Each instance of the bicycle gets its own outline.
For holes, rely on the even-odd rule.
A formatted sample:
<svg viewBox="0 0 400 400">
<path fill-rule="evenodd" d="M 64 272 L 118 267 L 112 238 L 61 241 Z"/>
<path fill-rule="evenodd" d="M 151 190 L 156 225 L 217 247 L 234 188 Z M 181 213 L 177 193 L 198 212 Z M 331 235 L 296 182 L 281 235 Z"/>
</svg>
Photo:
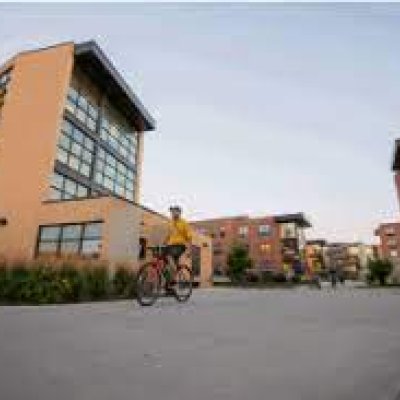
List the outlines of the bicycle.
<svg viewBox="0 0 400 400">
<path fill-rule="evenodd" d="M 164 290 L 165 294 L 172 294 L 178 302 L 186 302 L 191 296 L 193 289 L 193 276 L 192 271 L 186 264 L 181 264 L 171 267 L 165 251 L 165 247 L 160 246 L 148 247 L 153 253 L 153 259 L 149 262 L 145 263 L 138 271 L 136 285 L 136 297 L 139 304 L 143 306 L 150 306 L 154 304 L 160 296 Z M 171 272 L 173 269 L 173 276 L 168 276 Z"/>
</svg>

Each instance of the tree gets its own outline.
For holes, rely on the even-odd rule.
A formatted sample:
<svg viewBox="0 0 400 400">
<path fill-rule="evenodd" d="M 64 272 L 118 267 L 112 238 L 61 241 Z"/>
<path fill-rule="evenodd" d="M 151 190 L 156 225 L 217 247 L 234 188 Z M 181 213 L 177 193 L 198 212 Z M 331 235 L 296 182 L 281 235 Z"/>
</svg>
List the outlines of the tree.
<svg viewBox="0 0 400 400">
<path fill-rule="evenodd" d="M 369 277 L 372 282 L 377 280 L 381 286 L 385 285 L 387 279 L 392 272 L 394 267 L 391 261 L 386 259 L 369 259 L 368 261 Z"/>
<path fill-rule="evenodd" d="M 232 279 L 237 281 L 242 278 L 246 270 L 252 267 L 252 261 L 249 257 L 247 248 L 240 245 L 237 245 L 232 247 L 228 256 L 228 260 L 229 274 Z"/>
</svg>

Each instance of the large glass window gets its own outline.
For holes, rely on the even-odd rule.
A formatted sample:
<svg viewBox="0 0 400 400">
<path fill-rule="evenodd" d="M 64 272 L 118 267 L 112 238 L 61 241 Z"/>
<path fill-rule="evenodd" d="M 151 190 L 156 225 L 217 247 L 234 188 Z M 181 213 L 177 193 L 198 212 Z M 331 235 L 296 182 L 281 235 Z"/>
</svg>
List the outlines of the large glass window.
<svg viewBox="0 0 400 400">
<path fill-rule="evenodd" d="M 11 70 L 8 70 L 0 75 L 0 113 L 5 101 L 5 97 L 7 92 L 7 88 L 11 78 L 10 71 Z"/>
<path fill-rule="evenodd" d="M 132 168 L 127 167 L 113 156 L 100 147 L 99 146 L 97 157 L 95 171 L 95 182 L 103 187 L 119 196 L 126 198 L 129 200 L 133 201 L 134 197 L 134 173 Z"/>
<path fill-rule="evenodd" d="M 46 226 L 41 226 L 39 229 L 38 248 L 38 255 L 78 255 L 98 258 L 101 250 L 102 230 L 102 223 L 98 222 L 94 222 L 92 223 L 70 224 L 66 224 Z"/>
<path fill-rule="evenodd" d="M 135 132 L 125 129 L 119 124 L 111 119 L 112 118 L 102 117 L 100 136 L 102 140 L 110 145 L 119 155 L 128 160 L 131 164 L 135 164 L 137 141 L 137 137 Z"/>
<path fill-rule="evenodd" d="M 75 115 L 79 121 L 86 125 L 89 129 L 95 132 L 99 115 L 98 108 L 89 101 L 85 95 L 81 92 L 72 87 L 70 87 L 68 92 L 66 105 L 66 109 Z"/>
<path fill-rule="evenodd" d="M 90 177 L 91 165 L 93 160 L 94 144 L 93 140 L 83 133 L 82 131 L 67 120 L 64 120 L 62 130 L 59 139 L 58 146 L 57 159 L 62 163 L 67 165 L 72 169 L 87 177 Z"/>
<path fill-rule="evenodd" d="M 88 188 L 71 179 L 57 173 L 53 173 L 51 180 L 50 191 L 50 200 L 60 200 L 80 198 L 84 198 L 88 197 L 89 193 Z"/>
</svg>

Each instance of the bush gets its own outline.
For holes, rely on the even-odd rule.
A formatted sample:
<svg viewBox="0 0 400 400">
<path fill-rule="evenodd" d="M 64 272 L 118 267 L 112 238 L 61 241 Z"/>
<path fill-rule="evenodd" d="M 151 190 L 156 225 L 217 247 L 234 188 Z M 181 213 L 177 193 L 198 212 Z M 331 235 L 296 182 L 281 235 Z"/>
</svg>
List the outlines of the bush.
<svg viewBox="0 0 400 400">
<path fill-rule="evenodd" d="M 6 263 L 2 260 L 0 260 L 0 301 L 4 300 L 5 299 L 7 295 L 8 279 L 8 272 Z"/>
<path fill-rule="evenodd" d="M 257 271 L 249 270 L 247 271 L 245 271 L 245 278 L 246 282 L 251 283 L 258 283 L 260 280 L 260 275 Z"/>
<path fill-rule="evenodd" d="M 282 283 L 287 282 L 287 280 L 286 275 L 282 272 L 280 272 L 273 275 L 273 281 L 277 283 Z"/>
<path fill-rule="evenodd" d="M 115 274 L 111 277 L 107 264 L 93 261 L 70 259 L 39 259 L 32 262 L 16 261 L 9 263 L 0 258 L 0 301 L 4 303 L 27 304 L 51 304 L 119 298 L 132 298 L 135 293 L 135 273 L 132 268 L 122 264 L 117 267 Z"/>
<path fill-rule="evenodd" d="M 394 266 L 390 260 L 380 259 L 369 259 L 368 264 L 369 273 L 367 279 L 372 283 L 378 281 L 380 285 L 385 285 L 388 277 L 393 271 Z"/>
<path fill-rule="evenodd" d="M 229 270 L 228 272 L 232 280 L 237 281 L 241 280 L 244 275 L 246 270 L 252 268 L 252 261 L 248 255 L 248 251 L 245 247 L 241 246 L 233 246 L 228 256 L 228 264 Z"/>
<path fill-rule="evenodd" d="M 61 285 L 64 301 L 71 302 L 77 302 L 85 298 L 85 291 L 84 293 L 85 286 L 83 280 L 83 274 L 80 269 L 79 269 L 69 262 L 63 262 L 59 270 L 59 277 Z"/>
<path fill-rule="evenodd" d="M 135 287 L 136 277 L 134 271 L 130 268 L 123 265 L 116 266 L 117 267 L 112 280 L 113 292 L 118 298 L 130 298 L 134 297 L 135 293 Z"/>
<path fill-rule="evenodd" d="M 94 265 L 90 264 L 86 266 L 84 265 L 82 269 L 84 286 L 85 287 L 84 294 L 85 299 L 90 300 L 99 300 L 107 298 L 109 293 L 110 285 L 109 277 L 108 272 L 108 268 L 104 265 Z"/>
</svg>

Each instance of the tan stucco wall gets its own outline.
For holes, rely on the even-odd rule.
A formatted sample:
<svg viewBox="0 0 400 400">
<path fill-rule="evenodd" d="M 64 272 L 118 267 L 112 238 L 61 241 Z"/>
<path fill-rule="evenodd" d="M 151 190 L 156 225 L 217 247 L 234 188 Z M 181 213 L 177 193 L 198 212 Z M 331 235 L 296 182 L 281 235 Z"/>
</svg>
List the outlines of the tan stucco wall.
<svg viewBox="0 0 400 400">
<path fill-rule="evenodd" d="M 22 53 L 14 58 L 10 84 L 0 126 L 0 215 L 7 218 L 8 225 L 0 228 L 0 253 L 6 253 L 10 257 L 33 257 L 40 208 L 49 186 L 49 178 L 53 169 L 58 133 L 60 129 L 65 97 L 72 69 L 74 47 L 72 43 L 62 45 L 34 52 Z"/>
<path fill-rule="evenodd" d="M 61 202 L 47 202 L 41 207 L 39 217 L 37 221 L 38 225 L 57 224 L 77 222 L 103 221 L 103 235 L 101 253 L 101 258 L 111 261 L 112 264 L 121 263 L 129 264 L 134 268 L 138 268 L 139 234 L 139 228 L 141 209 L 137 206 L 126 201 L 111 197 L 102 197 L 91 199 L 65 201 Z M 37 235 L 37 227 L 35 233 L 35 238 Z"/>
<path fill-rule="evenodd" d="M 141 211 L 139 208 L 128 203 L 126 203 L 121 207 L 114 207 L 110 210 L 108 224 L 108 232 L 107 257 L 115 263 L 130 263 L 134 269 L 138 267 L 139 251 L 139 244 L 140 232 L 139 227 Z"/>
</svg>

